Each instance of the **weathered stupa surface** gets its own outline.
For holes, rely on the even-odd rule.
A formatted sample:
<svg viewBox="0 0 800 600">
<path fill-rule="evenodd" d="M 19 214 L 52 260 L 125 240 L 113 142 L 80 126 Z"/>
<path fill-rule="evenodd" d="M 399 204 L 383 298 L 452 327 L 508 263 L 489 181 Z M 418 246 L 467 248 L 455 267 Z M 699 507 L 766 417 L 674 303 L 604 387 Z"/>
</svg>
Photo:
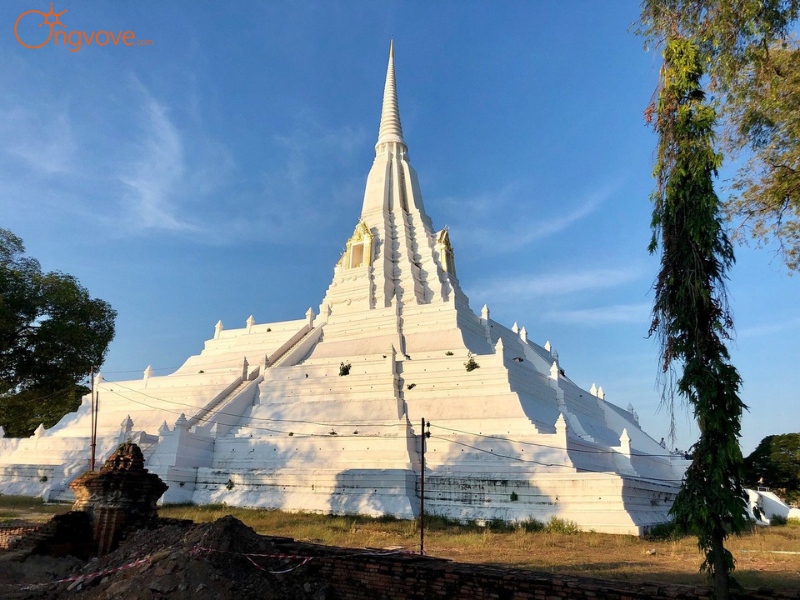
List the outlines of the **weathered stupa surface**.
<svg viewBox="0 0 800 600">
<path fill-rule="evenodd" d="M 488 307 L 474 314 L 456 276 L 455 256 L 447 229 L 436 231 L 425 211 L 417 176 L 409 161 L 398 108 L 393 55 L 390 51 L 375 158 L 368 175 L 361 212 L 320 306 L 296 321 L 258 323 L 250 316 L 242 329 L 225 329 L 220 321 L 204 349 L 169 376 L 154 376 L 149 366 L 140 380 L 111 382 L 96 378 L 100 399 L 98 457 L 102 459 L 129 438 L 141 446 L 147 467 L 169 484 L 164 502 L 220 503 L 298 510 L 414 517 L 419 511 L 421 418 L 431 421 L 431 437 L 426 441 L 425 512 L 465 519 L 546 520 L 556 515 L 600 532 L 639 533 L 648 526 L 665 520 L 687 462 L 670 454 L 640 428 L 634 411 L 621 409 L 606 400 L 602 388 L 583 389 L 567 377 L 555 349 L 529 341 L 525 327 L 507 327 L 491 319 Z M 0 492 L 69 498 L 69 482 L 86 468 L 90 435 L 90 398 L 50 430 L 39 429 L 30 439 L 0 439 Z"/>
<path fill-rule="evenodd" d="M 106 461 L 101 470 L 85 472 L 69 484 L 75 496 L 73 510 L 82 510 L 92 514 L 96 508 L 121 508 L 131 519 L 147 521 L 157 517 L 157 502 L 168 487 L 157 475 L 148 472 L 144 465 L 144 455 L 137 445 L 129 441 L 120 445 Z"/>
<path fill-rule="evenodd" d="M 106 461 L 100 471 L 87 471 L 68 484 L 75 496 L 73 510 L 87 512 L 90 516 L 96 545 L 101 555 L 114 549 L 125 529 L 144 526 L 157 518 L 157 502 L 169 487 L 156 475 L 144 468 L 144 456 L 140 448 L 129 440 L 119 446 Z"/>
</svg>

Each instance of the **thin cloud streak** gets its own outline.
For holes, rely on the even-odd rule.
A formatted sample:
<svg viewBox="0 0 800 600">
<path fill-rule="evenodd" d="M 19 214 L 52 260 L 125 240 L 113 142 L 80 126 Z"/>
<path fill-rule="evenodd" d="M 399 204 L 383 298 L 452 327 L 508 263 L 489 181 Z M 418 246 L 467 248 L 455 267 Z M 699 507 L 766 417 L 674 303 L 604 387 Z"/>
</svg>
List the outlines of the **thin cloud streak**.
<svg viewBox="0 0 800 600">
<path fill-rule="evenodd" d="M 593 213 L 614 194 L 621 184 L 619 181 L 601 187 L 596 191 L 584 197 L 575 208 L 565 214 L 542 218 L 537 215 L 526 219 L 502 230 L 496 229 L 466 227 L 460 223 L 452 226 L 453 236 L 459 243 L 481 248 L 483 252 L 494 254 L 503 254 L 516 251 L 535 242 L 562 232 Z M 528 199 L 511 198 L 522 191 L 516 192 L 525 188 L 519 185 L 510 185 L 502 189 L 500 193 L 492 198 L 502 197 L 501 204 L 508 204 L 512 199 L 521 205 L 531 205 Z M 479 198 L 464 201 L 460 204 L 467 206 L 490 206 L 496 211 L 497 201 L 490 203 L 483 200 L 490 195 L 483 195 Z"/>
<path fill-rule="evenodd" d="M 555 296 L 616 287 L 640 278 L 643 272 L 639 269 L 630 267 L 623 267 L 616 269 L 594 269 L 581 272 L 562 273 L 534 276 L 521 276 L 514 278 L 493 279 L 480 282 L 474 289 L 479 290 L 491 289 L 494 296 L 502 298 L 513 298 L 515 302 L 548 296 Z"/>
<path fill-rule="evenodd" d="M 130 205 L 134 228 L 197 232 L 200 228 L 178 217 L 175 197 L 186 174 L 184 146 L 180 133 L 168 117 L 167 108 L 158 102 L 138 80 L 133 81 L 144 96 L 141 114 L 143 135 L 135 145 L 137 155 L 129 171 L 121 173 L 118 179 L 130 189 L 125 199 Z"/>
<path fill-rule="evenodd" d="M 648 303 L 639 303 L 637 304 L 623 304 L 583 309 L 550 312 L 546 315 L 547 319 L 564 323 L 586 326 L 631 323 L 647 323 L 652 306 Z"/>
<path fill-rule="evenodd" d="M 782 333 L 800 326 L 800 317 L 796 318 L 790 319 L 779 322 L 747 327 L 737 330 L 736 339 L 748 338 L 754 338 L 778 333 Z"/>
<path fill-rule="evenodd" d="M 36 109 L 17 105 L 3 110 L 0 120 L 0 135 L 4 142 L 2 148 L 8 154 L 23 161 L 28 169 L 46 176 L 68 174 L 74 171 L 74 157 L 77 149 L 68 112 L 64 107 L 46 106 L 41 103 Z"/>
</svg>

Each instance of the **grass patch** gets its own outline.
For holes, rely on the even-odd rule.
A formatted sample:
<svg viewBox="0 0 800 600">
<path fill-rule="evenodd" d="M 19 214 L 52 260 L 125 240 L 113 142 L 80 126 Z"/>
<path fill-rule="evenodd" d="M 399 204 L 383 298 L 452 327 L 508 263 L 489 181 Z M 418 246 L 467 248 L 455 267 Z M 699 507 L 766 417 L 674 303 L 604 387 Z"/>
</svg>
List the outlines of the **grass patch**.
<svg viewBox="0 0 800 600">
<path fill-rule="evenodd" d="M 687 535 L 686 531 L 674 522 L 669 522 L 656 525 L 649 530 L 645 536 L 645 539 L 656 541 L 673 541 L 681 539 Z"/>
<path fill-rule="evenodd" d="M 567 535 L 574 535 L 582 532 L 581 528 L 574 522 L 556 517 L 552 517 L 543 530 L 548 533 L 555 533 Z"/>
<path fill-rule="evenodd" d="M 554 573 L 642 583 L 648 582 L 705 585 L 708 579 L 698 571 L 701 560 L 695 536 L 678 535 L 666 526 L 662 537 L 651 534 L 646 538 L 576 531 L 575 524 L 564 520 L 551 520 L 547 524 L 531 519 L 511 527 L 490 521 L 481 526 L 474 521 L 465 522 L 426 514 L 425 549 L 429 555 L 466 563 L 493 564 Z M 223 505 L 201 506 L 186 504 L 164 506 L 159 509 L 160 516 L 208 522 L 229 514 L 241 520 L 260 534 L 289 537 L 299 540 L 353 548 L 404 548 L 409 551 L 419 551 L 419 530 L 417 521 L 396 519 L 388 515 L 376 517 L 281 512 L 273 509 L 244 509 Z M 735 577 L 744 588 L 800 589 L 800 555 L 780 552 L 796 552 L 800 546 L 800 524 L 789 521 L 786 526 L 756 528 L 739 536 L 731 536 L 726 544 L 736 559 Z M 46 520 L 54 512 L 68 512 L 71 505 L 44 505 L 40 499 L 0 496 L 0 513 L 16 515 L 16 520 Z"/>
<path fill-rule="evenodd" d="M 520 529 L 528 533 L 533 533 L 540 532 L 545 530 L 545 524 L 533 518 L 530 518 L 526 520 L 519 523 Z"/>
<path fill-rule="evenodd" d="M 16 496 L 0 494 L 0 505 L 4 508 L 31 508 L 45 505 L 41 497 Z"/>
<path fill-rule="evenodd" d="M 71 504 L 45 504 L 40 497 L 14 496 L 0 494 L 0 523 L 12 521 L 21 521 L 41 522 L 49 520 L 53 515 L 68 512 L 71 508 Z"/>
<path fill-rule="evenodd" d="M 787 525 L 788 521 L 786 517 L 779 515 L 773 515 L 770 519 L 770 525 L 775 526 L 783 526 Z"/>
</svg>

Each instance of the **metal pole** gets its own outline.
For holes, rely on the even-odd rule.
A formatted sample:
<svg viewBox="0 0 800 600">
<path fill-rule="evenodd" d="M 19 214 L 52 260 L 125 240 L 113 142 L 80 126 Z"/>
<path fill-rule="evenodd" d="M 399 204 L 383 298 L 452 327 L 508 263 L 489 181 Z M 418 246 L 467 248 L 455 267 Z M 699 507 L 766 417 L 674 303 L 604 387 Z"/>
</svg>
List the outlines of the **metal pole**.
<svg viewBox="0 0 800 600">
<path fill-rule="evenodd" d="M 421 431 L 420 435 L 421 447 L 421 476 L 420 499 L 420 555 L 424 555 L 424 535 L 425 523 L 424 519 L 425 513 L 424 505 L 425 491 L 425 419 L 421 418 Z"/>
<path fill-rule="evenodd" d="M 95 461 L 97 438 L 98 421 L 99 413 L 99 388 L 96 392 L 95 405 L 94 433 L 93 431 L 94 442 L 93 455 L 92 457 L 94 462 Z"/>
<path fill-rule="evenodd" d="M 90 470 L 95 471 L 95 453 L 96 439 L 95 435 L 96 429 L 95 400 L 94 377 L 94 369 L 92 366 L 90 371 L 91 387 L 91 408 L 90 453 Z"/>
</svg>

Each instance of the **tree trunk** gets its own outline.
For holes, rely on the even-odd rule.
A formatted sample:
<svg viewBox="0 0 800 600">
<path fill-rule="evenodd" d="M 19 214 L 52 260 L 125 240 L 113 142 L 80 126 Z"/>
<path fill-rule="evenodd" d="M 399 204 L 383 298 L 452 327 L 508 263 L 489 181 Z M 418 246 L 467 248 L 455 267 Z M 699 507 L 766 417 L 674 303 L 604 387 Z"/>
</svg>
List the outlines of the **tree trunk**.
<svg viewBox="0 0 800 600">
<path fill-rule="evenodd" d="M 718 532 L 713 535 L 712 545 L 714 576 L 714 596 L 715 600 L 729 600 L 730 574 L 727 566 L 724 545 L 724 536 Z"/>
</svg>

